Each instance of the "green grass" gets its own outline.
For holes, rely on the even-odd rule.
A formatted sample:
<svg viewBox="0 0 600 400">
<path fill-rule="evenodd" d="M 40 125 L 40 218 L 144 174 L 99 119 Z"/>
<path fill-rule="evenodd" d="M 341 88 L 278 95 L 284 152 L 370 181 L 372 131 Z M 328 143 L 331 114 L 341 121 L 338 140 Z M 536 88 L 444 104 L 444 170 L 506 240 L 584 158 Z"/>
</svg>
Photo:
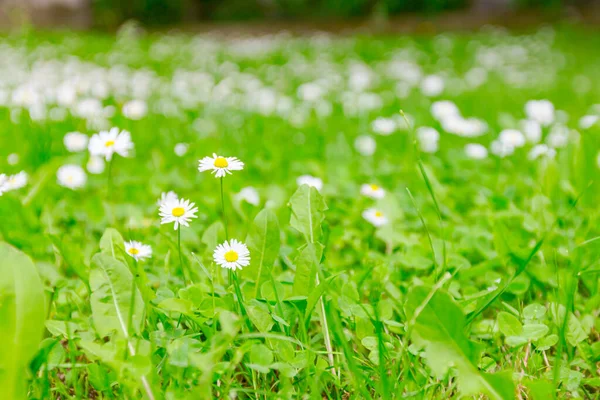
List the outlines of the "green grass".
<svg viewBox="0 0 600 400">
<path fill-rule="evenodd" d="M 600 184 L 599 180 L 600 122 L 583 130 L 579 118 L 600 112 L 600 35 L 566 25 L 514 34 L 496 30 L 431 37 L 294 37 L 283 35 L 246 41 L 234 38 L 119 34 L 117 38 L 92 34 L 24 33 L 0 39 L 0 174 L 28 173 L 28 185 L 0 196 L 0 381 L 9 398 L 56 399 L 184 399 L 236 397 L 241 399 L 454 398 L 599 398 Z M 503 159 L 491 153 L 480 161 L 465 156 L 464 145 L 477 142 L 488 148 L 503 129 L 520 127 L 528 100 L 550 99 L 570 134 L 554 158 L 529 159 L 530 142 Z M 89 152 L 69 153 L 62 142 L 66 132 L 97 133 L 103 125 L 129 130 L 136 149 L 128 158 L 116 156 L 101 174 L 88 173 L 86 186 L 74 191 L 57 184 L 56 172 L 63 164 L 87 165 Z M 13 93 L 28 84 L 35 94 L 55 93 L 64 82 L 75 85 L 78 99 L 97 97 L 116 112 L 97 119 L 78 115 L 76 103 L 57 105 L 52 94 L 30 108 L 18 105 Z M 471 138 L 450 134 L 429 112 L 435 100 L 453 100 L 464 117 L 476 117 L 488 124 L 487 134 Z M 196 203 L 199 216 L 179 232 L 159 221 L 157 199 L 169 190 Z M 411 60 L 425 75 L 438 74 L 447 82 L 443 94 L 427 98 L 417 86 L 400 96 L 410 77 L 394 77 L 389 68 L 393 59 Z M 234 274 L 213 263 L 213 250 L 229 236 L 249 246 L 251 265 Z M 240 158 L 246 166 L 221 180 L 198 170 L 198 160 L 213 153 Z M 122 242 L 135 239 L 153 247 L 153 257 L 137 263 L 126 253 Z M 441 134 L 435 154 L 420 151 L 419 127 L 433 127 Z M 124 102 L 145 98 L 149 112 L 140 120 L 127 119 L 121 111 Z M 398 128 L 389 137 L 373 133 L 372 122 L 378 117 L 393 118 Z M 373 156 L 362 156 L 354 144 L 359 135 L 372 135 L 378 146 Z M 303 100 L 297 88 L 314 81 L 325 91 L 317 101 Z M 390 221 L 376 228 L 361 216 L 368 207 L 377 207 Z M 376 183 L 387 191 L 378 201 L 359 194 L 363 183 Z M 323 179 L 322 190 L 298 185 L 296 179 L 306 173 Z M 259 192 L 259 205 L 240 200 L 237 192 L 250 185 Z M 356 108 L 371 99 L 357 96 L 361 90 L 379 98 L 372 110 Z M 487 69 L 482 85 L 469 87 L 464 76 L 480 74 Z M 186 154 L 178 157 L 173 150 L 178 142 L 190 145 Z M 372 80 L 360 88 L 365 68 Z M 394 71 L 401 75 L 411 68 L 403 64 Z M 551 128 L 544 128 L 542 142 L 548 140 Z"/>
</svg>

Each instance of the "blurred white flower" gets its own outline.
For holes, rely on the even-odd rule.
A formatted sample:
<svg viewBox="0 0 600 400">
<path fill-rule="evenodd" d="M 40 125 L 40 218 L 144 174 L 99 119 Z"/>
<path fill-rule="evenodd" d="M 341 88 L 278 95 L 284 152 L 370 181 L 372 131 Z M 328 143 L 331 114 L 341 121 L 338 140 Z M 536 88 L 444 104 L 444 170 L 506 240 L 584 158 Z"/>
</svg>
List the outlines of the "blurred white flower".
<svg viewBox="0 0 600 400">
<path fill-rule="evenodd" d="M 6 188 L 6 181 L 7 179 L 5 174 L 0 174 L 0 196 L 1 196 L 7 191 Z"/>
<path fill-rule="evenodd" d="M 87 171 L 93 174 L 100 174 L 104 172 L 105 168 L 105 162 L 103 158 L 98 156 L 91 156 L 86 165 Z"/>
<path fill-rule="evenodd" d="M 122 108 L 122 112 L 125 117 L 129 119 L 136 120 L 142 119 L 147 113 L 148 109 L 146 102 L 142 100 L 133 100 L 124 104 Z"/>
<path fill-rule="evenodd" d="M 63 139 L 63 142 L 66 148 L 70 152 L 81 152 L 87 150 L 88 140 L 88 136 L 82 133 L 78 132 L 70 132 L 66 133 Z"/>
<path fill-rule="evenodd" d="M 180 157 L 184 156 L 188 151 L 189 145 L 186 143 L 179 143 L 175 145 L 174 150 L 175 154 Z"/>
<path fill-rule="evenodd" d="M 443 92 L 445 84 L 443 78 L 437 75 L 430 75 L 424 78 L 421 84 L 421 90 L 424 95 L 428 97 L 434 97 L 438 96 Z"/>
<path fill-rule="evenodd" d="M 501 158 L 503 158 L 513 154 L 514 152 L 514 147 L 510 145 L 499 140 L 496 140 L 491 143 L 490 147 L 491 153 Z"/>
<path fill-rule="evenodd" d="M 260 204 L 260 197 L 258 191 L 253 187 L 245 187 L 240 190 L 240 191 L 236 196 L 240 201 L 244 201 L 252 205 L 257 206 Z"/>
<path fill-rule="evenodd" d="M 474 143 L 470 143 L 465 146 L 465 152 L 467 156 L 469 158 L 478 160 L 487 158 L 488 156 L 488 151 L 486 147 L 480 144 Z"/>
<path fill-rule="evenodd" d="M 397 125 L 395 121 L 390 118 L 386 118 L 380 117 L 372 122 L 371 126 L 373 131 L 379 135 L 386 136 L 390 135 L 397 129 Z"/>
<path fill-rule="evenodd" d="M 361 194 L 367 197 L 369 197 L 375 199 L 381 199 L 385 197 L 385 191 L 383 188 L 376 184 L 363 184 L 361 187 Z"/>
<path fill-rule="evenodd" d="M 553 149 L 544 144 L 538 144 L 531 149 L 528 155 L 529 160 L 534 160 L 540 157 L 544 156 L 550 158 L 554 158 L 556 154 L 556 150 Z"/>
<path fill-rule="evenodd" d="M 550 101 L 546 100 L 531 100 L 526 103 L 525 107 L 525 111 L 528 118 L 535 121 L 539 123 L 543 126 L 547 126 L 554 122 L 555 116 L 555 107 Z"/>
<path fill-rule="evenodd" d="M 366 135 L 362 135 L 357 137 L 354 143 L 355 148 L 361 155 L 365 156 L 369 156 L 373 155 L 377 147 L 375 139 L 370 136 Z"/>
<path fill-rule="evenodd" d="M 161 196 L 157 201 L 157 205 L 160 206 L 165 203 L 168 202 L 173 202 L 178 200 L 178 196 L 174 191 L 170 191 L 168 192 L 163 192 L 162 191 Z"/>
<path fill-rule="evenodd" d="M 518 148 L 524 146 L 526 142 L 525 137 L 520 131 L 513 129 L 505 129 L 500 132 L 498 139 L 499 140 L 506 145 L 510 146 L 514 148 Z"/>
<path fill-rule="evenodd" d="M 87 176 L 84 170 L 80 166 L 71 164 L 67 164 L 60 167 L 57 171 L 57 178 L 59 185 L 75 190 L 84 186 L 87 180 Z"/>
<path fill-rule="evenodd" d="M 8 155 L 7 159 L 7 163 L 12 166 L 13 166 L 19 163 L 19 155 L 15 153 L 12 153 Z"/>
<path fill-rule="evenodd" d="M 4 185 L 4 190 L 5 192 L 19 189 L 27 185 L 28 180 L 28 176 L 26 172 L 22 171 L 18 173 L 13 175 L 7 176 Z"/>
<path fill-rule="evenodd" d="M 551 130 L 546 139 L 548 145 L 553 148 L 560 148 L 564 147 L 568 144 L 569 138 L 569 128 L 563 125 L 556 124 L 552 126 Z"/>
<path fill-rule="evenodd" d="M 429 127 L 419 127 L 416 132 L 417 137 L 421 151 L 428 153 L 433 153 L 437 152 L 438 148 L 438 142 L 440 137 L 439 133 L 436 129 Z"/>
<path fill-rule="evenodd" d="M 597 123 L 600 119 L 600 117 L 596 115 L 587 115 L 582 117 L 579 121 L 579 127 L 582 129 L 588 129 L 590 128 Z"/>
<path fill-rule="evenodd" d="M 538 121 L 530 120 L 522 120 L 521 123 L 521 127 L 524 134 L 528 142 L 533 143 L 537 143 L 541 140 L 542 136 L 542 128 Z"/>
<path fill-rule="evenodd" d="M 319 191 L 321 191 L 323 187 L 323 182 L 320 178 L 309 175 L 303 175 L 297 178 L 297 184 L 300 186 L 304 184 L 315 188 Z"/>
<path fill-rule="evenodd" d="M 376 227 L 380 227 L 388 223 L 388 218 L 380 210 L 373 208 L 367 208 L 362 214 L 363 218 L 369 222 Z"/>
<path fill-rule="evenodd" d="M 456 104 L 451 101 L 447 100 L 442 100 L 433 102 L 430 108 L 430 111 L 432 115 L 436 120 L 441 122 L 447 118 L 452 117 L 460 116 L 460 112 Z"/>
</svg>

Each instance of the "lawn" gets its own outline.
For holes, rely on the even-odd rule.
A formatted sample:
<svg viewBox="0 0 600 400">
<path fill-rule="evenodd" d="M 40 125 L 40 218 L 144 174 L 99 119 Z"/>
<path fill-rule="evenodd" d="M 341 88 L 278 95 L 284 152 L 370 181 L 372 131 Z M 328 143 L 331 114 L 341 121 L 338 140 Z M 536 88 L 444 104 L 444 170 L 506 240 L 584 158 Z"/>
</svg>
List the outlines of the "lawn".
<svg viewBox="0 0 600 400">
<path fill-rule="evenodd" d="M 475 33 L 450 33 L 433 36 L 296 36 L 285 34 L 252 37 L 219 33 L 201 35 L 144 33 L 130 25 L 116 34 L 18 32 L 0 38 L 0 382 L 4 399 L 360 399 L 381 398 L 594 399 L 600 397 L 600 120 L 600 32 L 573 26 L 547 26 L 516 33 L 488 26 Z"/>
</svg>

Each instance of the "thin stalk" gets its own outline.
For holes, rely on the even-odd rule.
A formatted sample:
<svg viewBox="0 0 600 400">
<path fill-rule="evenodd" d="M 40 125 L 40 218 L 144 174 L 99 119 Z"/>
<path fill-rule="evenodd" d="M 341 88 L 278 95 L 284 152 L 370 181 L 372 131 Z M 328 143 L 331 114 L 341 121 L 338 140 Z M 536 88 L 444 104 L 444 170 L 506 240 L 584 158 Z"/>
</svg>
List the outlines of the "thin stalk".
<svg viewBox="0 0 600 400">
<path fill-rule="evenodd" d="M 186 269 L 183 262 L 181 246 L 181 223 L 178 228 L 178 247 L 180 266 L 181 270 L 184 277 L 184 281 L 186 285 L 190 280 Z"/>
<path fill-rule="evenodd" d="M 224 190 L 224 179 L 222 176 L 220 179 L 220 186 L 221 202 L 222 210 L 221 208 L 222 219 L 225 231 L 226 240 L 229 240 L 228 230 L 226 216 L 225 211 Z"/>
<path fill-rule="evenodd" d="M 337 377 L 338 377 L 335 367 L 335 361 L 333 355 L 333 351 L 331 339 L 328 324 L 324 302 L 322 296 L 319 300 L 320 304 L 321 323 L 323 327 L 325 345 L 329 363 L 331 368 L 332 374 Z M 316 277 L 316 286 L 320 285 L 319 279 L 319 275 L 317 272 Z"/>
<path fill-rule="evenodd" d="M 107 181 L 107 198 L 110 200 L 112 192 L 112 176 L 113 162 L 114 158 L 110 158 L 112 159 L 108 162 Z"/>
</svg>

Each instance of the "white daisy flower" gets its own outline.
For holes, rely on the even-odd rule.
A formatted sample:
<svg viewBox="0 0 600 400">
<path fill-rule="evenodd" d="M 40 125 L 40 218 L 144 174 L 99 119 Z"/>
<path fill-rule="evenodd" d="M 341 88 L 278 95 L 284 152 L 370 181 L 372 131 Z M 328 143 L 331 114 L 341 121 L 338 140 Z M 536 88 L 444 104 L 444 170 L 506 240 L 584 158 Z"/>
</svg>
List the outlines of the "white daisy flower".
<svg viewBox="0 0 600 400">
<path fill-rule="evenodd" d="M 385 195 L 385 190 L 376 184 L 362 184 L 360 193 L 365 196 L 375 199 L 382 199 Z"/>
<path fill-rule="evenodd" d="M 129 241 L 124 243 L 125 249 L 128 255 L 132 257 L 137 261 L 152 257 L 152 249 L 150 245 L 145 245 L 140 242 L 136 241 Z"/>
<path fill-rule="evenodd" d="M 320 192 L 323 187 L 323 182 L 320 178 L 309 175 L 303 175 L 297 178 L 297 184 L 300 186 L 304 184 L 309 185 L 307 186 L 315 187 Z"/>
<path fill-rule="evenodd" d="M 523 147 L 526 143 L 526 139 L 524 135 L 520 131 L 513 129 L 505 129 L 500 132 L 498 139 L 504 144 L 516 148 Z"/>
<path fill-rule="evenodd" d="M 579 127 L 582 129 L 588 129 L 590 128 L 600 120 L 600 117 L 596 115 L 587 115 L 582 117 L 579 121 Z"/>
<path fill-rule="evenodd" d="M 487 158 L 488 156 L 488 151 L 486 147 L 480 144 L 474 143 L 470 143 L 465 146 L 465 152 L 467 156 L 469 158 L 478 160 Z"/>
<path fill-rule="evenodd" d="M 363 218 L 369 222 L 376 227 L 380 227 L 388 223 L 388 218 L 379 210 L 374 208 L 370 208 L 365 210 L 362 214 Z"/>
<path fill-rule="evenodd" d="M 260 205 L 260 199 L 258 191 L 255 188 L 251 187 L 245 187 L 240 190 L 240 192 L 235 196 L 241 201 L 245 201 L 250 204 L 256 206 Z"/>
<path fill-rule="evenodd" d="M 57 177 L 58 183 L 62 186 L 75 190 L 84 186 L 87 180 L 87 176 L 85 172 L 81 167 L 77 165 L 68 164 L 60 167 L 57 172 Z"/>
<path fill-rule="evenodd" d="M 361 155 L 365 156 L 369 156 L 373 155 L 376 149 L 376 141 L 370 136 L 366 135 L 362 135 L 357 137 L 354 143 L 355 148 Z"/>
<path fill-rule="evenodd" d="M 235 157 L 226 157 L 216 155 L 214 152 L 212 157 L 205 157 L 199 161 L 199 171 L 202 172 L 212 170 L 212 172 L 216 178 L 220 178 L 226 176 L 226 174 L 233 174 L 230 172 L 244 169 L 244 163 Z"/>
<path fill-rule="evenodd" d="M 148 108 L 146 102 L 142 100 L 133 100 L 124 104 L 122 108 L 122 114 L 127 118 L 133 120 L 138 120 L 143 118 L 147 114 Z"/>
<path fill-rule="evenodd" d="M 391 118 L 387 118 L 379 117 L 372 122 L 371 127 L 374 132 L 380 135 L 385 136 L 391 135 L 397 129 L 397 125 L 395 121 Z"/>
<path fill-rule="evenodd" d="M 6 177 L 6 182 L 4 183 L 5 191 L 17 190 L 27 185 L 28 180 L 28 176 L 26 172 L 22 171 L 17 174 Z"/>
<path fill-rule="evenodd" d="M 179 143 L 175 145 L 174 150 L 175 154 L 180 157 L 184 156 L 188 151 L 189 145 L 186 143 Z"/>
<path fill-rule="evenodd" d="M 161 196 L 157 201 L 157 205 L 160 206 L 168 201 L 176 201 L 178 200 L 178 196 L 175 192 L 171 191 L 167 192 L 163 192 L 162 191 Z"/>
<path fill-rule="evenodd" d="M 6 190 L 6 186 L 5 188 L 7 178 L 5 174 L 0 174 L 0 195 L 1 197 Z"/>
<path fill-rule="evenodd" d="M 215 250 L 213 256 L 214 262 L 224 268 L 234 270 L 238 269 L 240 270 L 250 264 L 250 252 L 245 244 L 235 239 L 231 239 L 230 241 L 226 241 L 222 244 L 218 245 Z"/>
<path fill-rule="evenodd" d="M 124 157 L 127 157 L 134 146 L 129 132 L 124 130 L 120 132 L 119 128 L 114 127 L 107 131 L 102 131 L 97 134 L 93 135 L 89 142 L 88 148 L 92 156 L 105 156 L 106 161 L 110 161 L 114 153 L 116 153 Z"/>
<path fill-rule="evenodd" d="M 528 119 L 533 120 L 539 123 L 543 126 L 547 126 L 554 122 L 555 116 L 555 107 L 550 101 L 546 100 L 531 100 L 526 103 L 525 107 L 525 111 L 527 115 Z"/>
<path fill-rule="evenodd" d="M 184 199 L 168 199 L 159 206 L 159 214 L 161 218 L 161 224 L 164 224 L 174 222 L 174 229 L 177 230 L 180 225 L 188 227 L 190 219 L 197 218 L 196 213 L 198 210 L 194 203 Z"/>
<path fill-rule="evenodd" d="M 85 151 L 88 145 L 88 136 L 82 133 L 78 132 L 69 132 L 63 137 L 63 142 L 66 148 L 70 152 L 80 152 Z"/>
<path fill-rule="evenodd" d="M 8 155 L 7 160 L 8 164 L 11 165 L 16 165 L 19 161 L 19 155 L 15 153 L 12 153 Z"/>
<path fill-rule="evenodd" d="M 105 162 L 103 158 L 98 156 L 92 156 L 86 165 L 87 171 L 93 174 L 101 174 L 105 169 Z"/>
</svg>

